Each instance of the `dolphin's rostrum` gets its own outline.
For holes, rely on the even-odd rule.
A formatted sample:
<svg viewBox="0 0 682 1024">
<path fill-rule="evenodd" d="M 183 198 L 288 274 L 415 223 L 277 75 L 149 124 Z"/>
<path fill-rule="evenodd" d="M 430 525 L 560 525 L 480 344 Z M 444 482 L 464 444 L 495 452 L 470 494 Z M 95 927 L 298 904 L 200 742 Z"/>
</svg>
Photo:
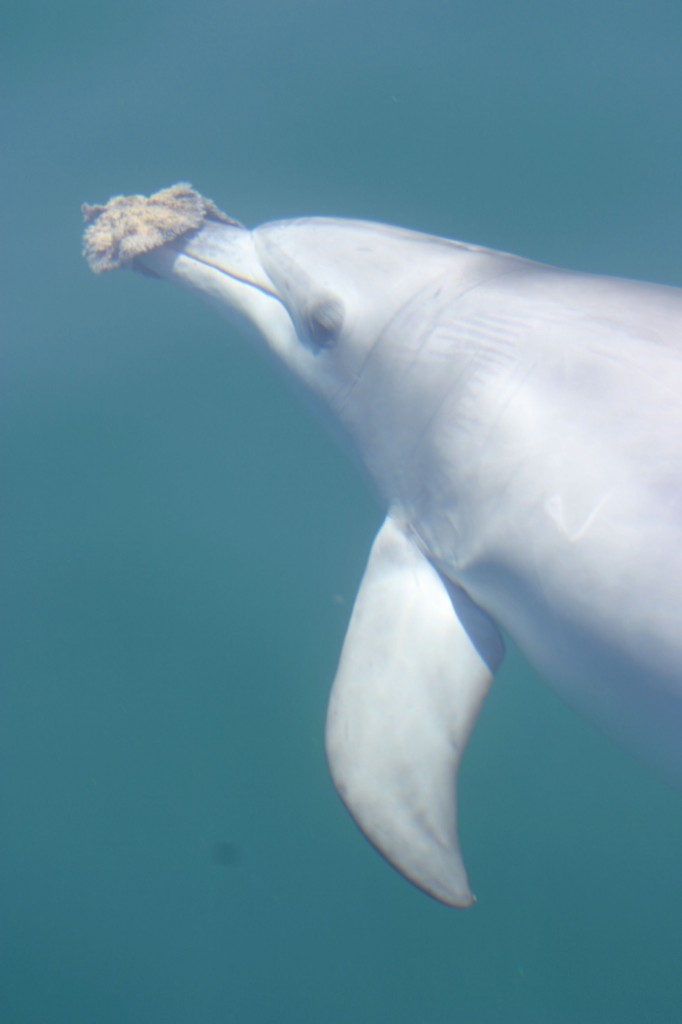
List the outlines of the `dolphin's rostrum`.
<svg viewBox="0 0 682 1024">
<path fill-rule="evenodd" d="M 388 513 L 371 552 L 353 611 L 331 696 L 326 729 L 327 753 L 336 788 L 365 835 L 401 873 L 449 906 L 468 906 L 472 901 L 456 830 L 456 779 L 459 762 L 503 651 L 502 630 L 507 632 L 550 684 L 573 706 L 682 787 L 682 292 L 676 289 L 563 271 L 495 251 L 372 223 L 317 218 L 271 223 L 250 232 L 186 185 L 178 185 L 149 197 L 117 197 L 104 206 L 86 207 L 85 255 L 96 272 L 129 266 L 177 283 L 253 329 L 268 351 L 312 394 L 320 411 L 354 451 Z"/>
</svg>

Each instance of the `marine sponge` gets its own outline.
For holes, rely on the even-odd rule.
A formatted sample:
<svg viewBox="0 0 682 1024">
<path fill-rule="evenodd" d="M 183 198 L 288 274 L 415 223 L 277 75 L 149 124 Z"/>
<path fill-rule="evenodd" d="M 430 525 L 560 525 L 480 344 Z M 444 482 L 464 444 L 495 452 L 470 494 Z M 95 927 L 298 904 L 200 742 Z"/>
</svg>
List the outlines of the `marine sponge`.
<svg viewBox="0 0 682 1024">
<path fill-rule="evenodd" d="M 130 263 L 135 257 L 164 245 L 189 232 L 200 228 L 207 218 L 237 225 L 239 224 L 219 210 L 215 204 L 198 193 L 187 183 L 179 183 L 147 197 L 140 195 L 112 197 L 105 205 L 83 205 L 82 210 L 86 224 L 83 253 L 91 269 L 98 274 L 118 269 Z"/>
</svg>

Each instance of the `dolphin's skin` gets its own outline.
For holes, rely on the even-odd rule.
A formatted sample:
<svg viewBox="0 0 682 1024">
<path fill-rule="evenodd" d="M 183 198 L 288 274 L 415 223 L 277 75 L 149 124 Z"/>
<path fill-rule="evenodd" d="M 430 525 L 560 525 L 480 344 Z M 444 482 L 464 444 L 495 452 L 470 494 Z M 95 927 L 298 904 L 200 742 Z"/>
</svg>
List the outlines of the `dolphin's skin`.
<svg viewBox="0 0 682 1024">
<path fill-rule="evenodd" d="M 443 903 L 463 907 L 473 902 L 456 834 L 455 788 L 458 763 L 503 652 L 504 629 L 548 682 L 573 706 L 682 787 L 682 290 L 569 272 L 485 249 L 375 224 L 328 218 L 271 223 L 250 232 L 182 184 L 152 197 L 116 198 L 104 207 L 86 207 L 86 254 L 96 272 L 128 264 L 176 283 L 251 326 L 355 453 L 387 510 L 355 603 L 331 697 L 326 738 L 329 765 L 338 791 L 369 840 L 410 880 Z"/>
</svg>

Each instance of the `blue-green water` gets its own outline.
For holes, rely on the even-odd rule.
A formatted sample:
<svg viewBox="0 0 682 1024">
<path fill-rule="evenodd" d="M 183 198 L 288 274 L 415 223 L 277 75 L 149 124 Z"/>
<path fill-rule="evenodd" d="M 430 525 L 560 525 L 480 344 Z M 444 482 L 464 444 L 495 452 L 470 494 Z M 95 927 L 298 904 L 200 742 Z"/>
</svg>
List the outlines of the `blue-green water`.
<svg viewBox="0 0 682 1024">
<path fill-rule="evenodd" d="M 53 5 L 14 0 L 4 4 L 0 36 L 2 364 L 2 674 L 0 680 L 0 1023 L 5 1024 L 302 1024 L 677 1023 L 682 1014 L 682 800 L 564 709 L 511 651 L 476 730 L 462 774 L 462 840 L 479 905 L 461 914 L 438 906 L 394 875 L 356 832 L 328 780 L 322 742 L 326 698 L 357 583 L 381 515 L 346 462 L 265 365 L 212 314 L 164 285 L 126 274 L 96 280 L 80 258 L 80 204 L 187 180 L 247 224 L 310 212 L 367 217 L 471 240 L 563 265 L 682 284 L 682 6 L 661 0 L 549 2 L 360 0 Z"/>
</svg>

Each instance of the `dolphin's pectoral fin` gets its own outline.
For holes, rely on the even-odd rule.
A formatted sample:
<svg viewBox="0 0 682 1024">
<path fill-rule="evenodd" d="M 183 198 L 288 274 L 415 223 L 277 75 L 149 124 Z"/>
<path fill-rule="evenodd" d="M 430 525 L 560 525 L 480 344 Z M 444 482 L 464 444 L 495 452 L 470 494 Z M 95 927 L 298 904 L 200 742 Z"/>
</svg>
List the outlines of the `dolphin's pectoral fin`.
<svg viewBox="0 0 682 1024">
<path fill-rule="evenodd" d="M 331 696 L 326 726 L 326 749 L 334 785 L 362 831 L 391 864 L 416 885 L 447 905 L 466 907 L 473 902 L 459 846 L 456 823 L 456 780 L 460 759 L 504 650 L 496 625 L 456 587 L 449 587 L 412 541 L 389 516 L 377 535 L 354 607 Z"/>
</svg>

